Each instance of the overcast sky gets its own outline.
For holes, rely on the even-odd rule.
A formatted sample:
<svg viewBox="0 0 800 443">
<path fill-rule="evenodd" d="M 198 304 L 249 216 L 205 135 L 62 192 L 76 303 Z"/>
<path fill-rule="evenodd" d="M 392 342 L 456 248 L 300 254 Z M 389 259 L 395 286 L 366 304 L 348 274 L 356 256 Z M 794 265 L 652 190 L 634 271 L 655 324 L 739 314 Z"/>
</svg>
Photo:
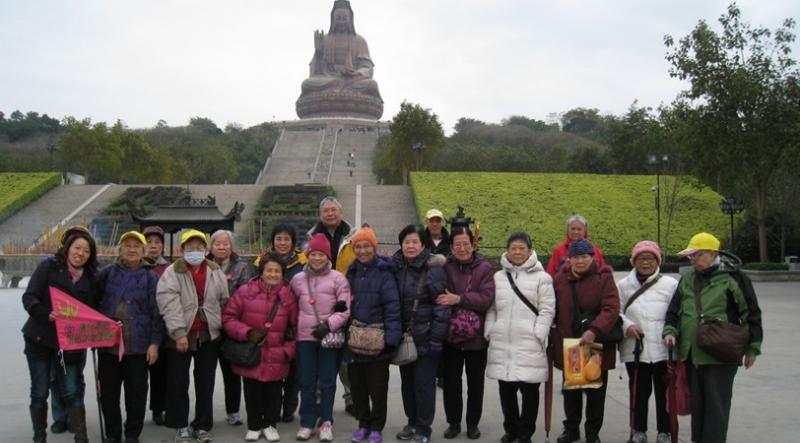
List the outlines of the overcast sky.
<svg viewBox="0 0 800 443">
<path fill-rule="evenodd" d="M 332 0 L 286 0 L 176 1 L 0 0 L 0 112 L 35 111 L 59 118 L 70 116 L 110 122 L 120 119 L 131 127 L 151 127 L 161 118 L 171 125 L 185 125 L 191 116 L 209 117 L 221 127 L 234 121 L 248 127 L 265 121 L 296 119 L 295 104 L 313 52 L 313 29 L 328 29 Z M 550 115 L 578 107 L 595 107 L 606 113 L 622 114 L 637 99 L 642 107 L 670 103 L 683 85 L 668 76 L 663 35 L 685 36 L 701 18 L 713 23 L 727 9 L 728 1 L 564 0 L 352 0 L 356 31 L 367 39 L 385 106 L 383 120 L 391 119 L 404 99 L 435 111 L 449 133 L 458 118 L 465 116 L 493 122 L 518 114 L 544 120 Z M 748 0 L 739 2 L 746 22 L 774 29 L 787 17 L 799 18 L 799 0 Z"/>
</svg>

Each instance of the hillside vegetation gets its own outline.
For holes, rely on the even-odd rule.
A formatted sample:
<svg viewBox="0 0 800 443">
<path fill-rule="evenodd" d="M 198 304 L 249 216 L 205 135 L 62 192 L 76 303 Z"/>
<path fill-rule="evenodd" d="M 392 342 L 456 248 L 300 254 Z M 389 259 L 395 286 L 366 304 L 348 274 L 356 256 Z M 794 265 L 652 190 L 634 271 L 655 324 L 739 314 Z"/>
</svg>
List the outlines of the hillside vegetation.
<svg viewBox="0 0 800 443">
<path fill-rule="evenodd" d="M 456 213 L 458 205 L 464 206 L 466 214 L 480 223 L 481 246 L 488 255 L 499 255 L 509 232 L 521 230 L 529 232 L 534 240 L 534 247 L 540 255 L 549 255 L 554 245 L 563 240 L 565 233 L 564 222 L 570 214 L 579 213 L 587 217 L 590 227 L 591 240 L 597 243 L 606 254 L 626 256 L 637 241 L 656 238 L 656 213 L 651 189 L 655 182 L 655 176 L 634 175 L 555 174 L 539 173 L 422 173 L 411 173 L 411 182 L 418 214 L 424 214 L 429 209 L 435 207 L 443 211 L 448 218 Z M 728 219 L 717 207 L 721 197 L 707 187 L 695 188 L 686 186 L 681 191 L 681 202 L 676 209 L 669 234 L 670 242 L 666 247 L 670 256 L 683 248 L 693 234 L 705 230 L 723 238 L 728 228 Z M 666 206 L 662 199 L 662 246 L 666 235 Z"/>
<path fill-rule="evenodd" d="M 0 223 L 4 220 L 51 189 L 57 186 L 61 183 L 61 177 L 59 173 L 0 173 Z"/>
</svg>

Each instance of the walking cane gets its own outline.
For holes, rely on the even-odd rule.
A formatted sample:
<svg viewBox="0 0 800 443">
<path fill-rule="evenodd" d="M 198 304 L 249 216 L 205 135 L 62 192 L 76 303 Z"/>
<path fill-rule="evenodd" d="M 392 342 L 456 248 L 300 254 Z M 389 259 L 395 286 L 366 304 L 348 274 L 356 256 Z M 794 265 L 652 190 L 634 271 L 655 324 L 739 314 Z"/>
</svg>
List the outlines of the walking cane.
<svg viewBox="0 0 800 443">
<path fill-rule="evenodd" d="M 671 443 L 678 443 L 678 435 L 679 427 L 677 405 L 677 394 L 676 390 L 677 374 L 676 362 L 673 357 L 673 346 L 668 346 L 668 371 L 667 375 L 668 383 L 668 397 L 669 413 L 671 437 Z"/>
<path fill-rule="evenodd" d="M 545 384 L 545 413 L 544 422 L 546 434 L 546 442 L 549 442 L 549 435 L 551 428 L 552 408 L 553 386 L 553 368 L 552 347 L 550 347 L 547 352 L 548 378 Z"/>
<path fill-rule="evenodd" d="M 105 442 L 106 438 L 104 427 L 104 423 L 102 411 L 101 398 L 101 391 L 99 379 L 98 374 L 98 367 L 96 355 L 96 349 L 92 347 L 92 357 L 96 391 L 96 399 L 98 407 L 98 414 L 101 439 L 102 442 Z"/>
<path fill-rule="evenodd" d="M 635 340 L 634 355 L 633 384 L 632 383 L 630 406 L 630 431 L 629 442 L 632 442 L 634 431 L 636 406 L 638 386 L 638 373 L 642 348 L 642 340 L 645 336 L 642 334 Z"/>
</svg>

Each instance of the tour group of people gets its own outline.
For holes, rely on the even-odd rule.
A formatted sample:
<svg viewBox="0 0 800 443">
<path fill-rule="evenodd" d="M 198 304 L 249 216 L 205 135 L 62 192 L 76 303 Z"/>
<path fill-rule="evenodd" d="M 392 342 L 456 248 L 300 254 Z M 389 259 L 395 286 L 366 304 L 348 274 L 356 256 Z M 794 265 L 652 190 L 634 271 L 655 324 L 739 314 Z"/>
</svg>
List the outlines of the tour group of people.
<svg viewBox="0 0 800 443">
<path fill-rule="evenodd" d="M 298 440 L 334 441 L 333 410 L 338 375 L 344 385 L 348 411 L 355 417 L 351 441 L 381 443 L 387 418 L 387 397 L 391 363 L 399 364 L 405 425 L 395 433 L 398 440 L 428 443 L 432 437 L 438 374 L 442 379 L 444 412 L 447 424 L 442 437 L 453 440 L 465 429 L 468 439 L 480 439 L 485 377 L 497 380 L 505 434 L 484 438 L 508 443 L 533 441 L 539 407 L 540 385 L 548 381 L 550 363 L 563 370 L 563 338 L 576 338 L 583 344 L 603 343 L 621 323 L 623 341 L 602 344 L 600 387 L 562 390 L 565 417 L 559 443 L 581 440 L 581 421 L 586 442 L 600 442 L 608 374 L 618 359 L 626 365 L 633 400 L 630 441 L 647 442 L 649 396 L 655 395 L 656 443 L 671 442 L 665 380 L 669 351 L 687 364 L 692 407 L 692 442 L 725 442 L 734 378 L 739 366 L 751 367 L 759 354 L 762 337 L 760 313 L 751 282 L 721 259 L 719 240 L 707 233 L 696 234 L 682 253 L 693 267 L 678 280 L 659 272 L 663 253 L 656 243 L 644 240 L 632 245 L 630 273 L 617 283 L 598 246 L 590 243 L 587 220 L 578 214 L 567 218 L 565 240 L 555 247 L 547 266 L 539 260 L 528 232 L 510 232 L 498 269 L 476 250 L 476 238 L 468 225 L 445 226 L 444 213 L 434 208 L 426 213 L 427 226 L 411 224 L 398 233 L 399 249 L 391 256 L 378 255 L 378 238 L 369 226 L 354 228 L 342 219 L 342 207 L 333 196 L 320 202 L 320 218 L 301 249 L 293 226 L 279 224 L 272 229 L 269 250 L 250 262 L 236 255 L 232 232 L 221 230 L 210 235 L 190 228 L 180 238 L 181 256 L 171 263 L 164 256 L 164 231 L 157 226 L 121 234 L 117 261 L 98 270 L 97 247 L 89 230 L 76 225 L 63 234 L 61 249 L 39 265 L 21 299 L 29 317 L 22 330 L 31 381 L 30 408 L 34 442 L 47 441 L 48 391 L 54 406 L 52 432 L 72 431 L 76 442 L 87 442 L 83 373 L 87 351 L 59 351 L 48 287 L 55 287 L 122 324 L 123 358 L 114 347 L 99 349 L 98 374 L 106 442 L 138 442 L 145 420 L 148 394 L 153 423 L 175 429 L 174 442 L 212 442 L 213 402 L 217 363 L 222 370 L 227 424 L 241 425 L 240 402 L 244 391 L 246 441 L 280 441 L 277 423 L 293 421 L 299 404 Z M 749 328 L 750 338 L 743 362 L 722 362 L 697 346 L 697 332 L 702 316 L 737 321 Z M 222 355 L 226 342 L 259 349 L 254 361 L 233 363 Z M 190 422 L 190 379 L 193 379 L 194 415 Z"/>
</svg>

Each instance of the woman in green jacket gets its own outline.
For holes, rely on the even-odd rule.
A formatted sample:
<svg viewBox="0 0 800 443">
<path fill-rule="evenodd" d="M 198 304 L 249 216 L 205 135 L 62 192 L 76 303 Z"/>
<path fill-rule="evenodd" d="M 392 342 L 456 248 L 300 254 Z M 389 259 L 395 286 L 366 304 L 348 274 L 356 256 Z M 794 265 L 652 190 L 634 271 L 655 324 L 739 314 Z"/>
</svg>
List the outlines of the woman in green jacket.
<svg viewBox="0 0 800 443">
<path fill-rule="evenodd" d="M 682 276 L 667 312 L 663 335 L 665 345 L 669 348 L 677 346 L 679 358 L 687 363 L 692 405 L 692 441 L 707 443 L 726 441 L 732 394 L 733 380 L 741 362 L 732 364 L 719 361 L 697 345 L 698 316 L 695 298 L 695 286 L 700 290 L 702 315 L 742 324 L 749 328 L 750 340 L 744 359 L 745 368 L 750 369 L 759 354 L 762 338 L 761 315 L 751 281 L 737 269 L 732 269 L 721 261 L 719 253 L 719 240 L 709 233 L 700 233 L 692 237 L 687 248 L 679 253 L 689 259 L 693 269 Z"/>
</svg>

